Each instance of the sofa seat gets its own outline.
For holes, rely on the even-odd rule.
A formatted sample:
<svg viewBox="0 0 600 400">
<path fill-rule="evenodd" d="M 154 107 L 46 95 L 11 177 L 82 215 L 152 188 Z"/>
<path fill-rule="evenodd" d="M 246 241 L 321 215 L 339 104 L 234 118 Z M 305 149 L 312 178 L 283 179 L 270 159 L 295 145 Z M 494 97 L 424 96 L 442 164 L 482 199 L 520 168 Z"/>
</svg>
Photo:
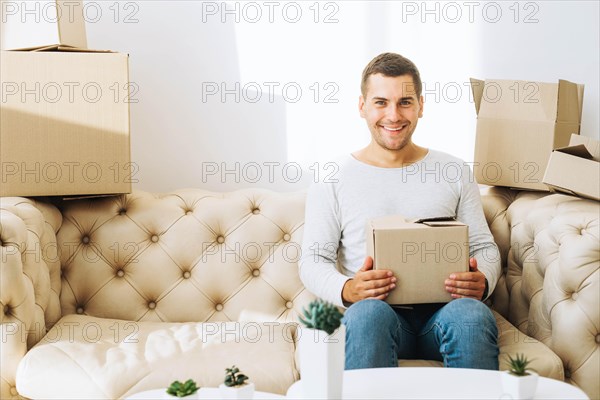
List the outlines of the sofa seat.
<svg viewBox="0 0 600 400">
<path fill-rule="evenodd" d="M 222 383 L 226 367 L 236 365 L 255 382 L 257 390 L 283 394 L 292 383 L 300 378 L 294 364 L 296 327 L 294 323 L 220 322 L 188 323 L 136 322 L 92 317 L 81 315 L 68 315 L 60 319 L 38 344 L 27 353 L 21 362 L 17 371 L 17 389 L 20 394 L 28 398 L 60 399 L 105 398 L 115 399 L 129 396 L 135 393 L 168 386 L 174 380 L 194 379 L 199 385 L 215 387 Z"/>
<path fill-rule="evenodd" d="M 255 382 L 257 390 L 282 394 L 299 378 L 299 361 L 296 352 L 298 331 L 296 323 L 262 322 L 220 322 L 186 323 L 138 322 L 93 317 L 71 314 L 62 318 L 22 360 L 17 371 L 17 391 L 28 398 L 66 399 L 95 398 L 122 398 L 147 390 L 165 387 L 175 380 L 194 379 L 200 386 L 215 387 L 222 383 L 224 368 L 236 364 Z M 528 355 L 534 359 L 534 367 L 542 376 L 564 380 L 562 362 L 549 348 L 519 331 L 498 313 L 494 312 L 499 329 L 500 363 L 502 369 L 507 369 L 506 356 L 522 350 L 526 342 Z M 399 360 L 399 366 L 423 367 L 442 366 L 440 362 L 424 360 Z"/>
</svg>

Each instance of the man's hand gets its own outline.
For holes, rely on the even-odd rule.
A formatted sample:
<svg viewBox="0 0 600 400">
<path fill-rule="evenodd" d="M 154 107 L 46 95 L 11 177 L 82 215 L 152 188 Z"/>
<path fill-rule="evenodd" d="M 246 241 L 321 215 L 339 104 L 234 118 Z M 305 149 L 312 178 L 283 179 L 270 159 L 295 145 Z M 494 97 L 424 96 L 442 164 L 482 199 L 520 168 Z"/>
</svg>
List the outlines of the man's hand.
<svg viewBox="0 0 600 400">
<path fill-rule="evenodd" d="M 389 292 L 396 287 L 395 283 L 396 279 L 391 271 L 387 270 L 373 270 L 373 259 L 367 256 L 361 269 L 356 273 L 354 277 L 346 282 L 343 288 L 342 297 L 345 302 L 354 303 L 369 298 L 382 300 L 386 298 Z"/>
<path fill-rule="evenodd" d="M 477 270 L 477 262 L 475 258 L 470 258 L 469 263 L 469 272 L 455 273 L 451 274 L 448 279 L 445 280 L 446 290 L 451 294 L 453 298 L 472 298 L 478 300 L 482 300 L 485 288 L 485 275 Z"/>
</svg>

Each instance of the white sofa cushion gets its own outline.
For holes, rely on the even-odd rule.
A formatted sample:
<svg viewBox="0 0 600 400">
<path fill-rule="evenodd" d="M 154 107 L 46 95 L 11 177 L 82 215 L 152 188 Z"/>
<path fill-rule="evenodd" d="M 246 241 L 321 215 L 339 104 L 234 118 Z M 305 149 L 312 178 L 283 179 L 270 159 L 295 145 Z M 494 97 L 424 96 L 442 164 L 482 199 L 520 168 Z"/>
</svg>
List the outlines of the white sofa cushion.
<svg viewBox="0 0 600 400">
<path fill-rule="evenodd" d="M 291 384 L 300 377 L 294 366 L 296 323 L 258 322 L 176 323 L 135 322 L 76 315 L 69 315 L 62 318 L 35 347 L 28 352 L 19 365 L 16 380 L 19 393 L 28 398 L 62 399 L 103 398 L 115 399 L 128 396 L 138 392 L 165 387 L 175 380 L 194 379 L 200 386 L 215 387 L 222 383 L 226 367 L 236 364 L 256 385 L 257 390 L 283 394 Z"/>
</svg>

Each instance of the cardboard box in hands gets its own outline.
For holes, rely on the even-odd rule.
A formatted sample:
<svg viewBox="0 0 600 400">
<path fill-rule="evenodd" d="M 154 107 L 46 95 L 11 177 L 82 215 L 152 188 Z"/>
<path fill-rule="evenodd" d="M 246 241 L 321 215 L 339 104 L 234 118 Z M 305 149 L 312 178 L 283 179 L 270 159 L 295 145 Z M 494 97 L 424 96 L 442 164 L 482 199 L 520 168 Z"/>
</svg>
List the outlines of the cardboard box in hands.
<svg viewBox="0 0 600 400">
<path fill-rule="evenodd" d="M 390 269 L 397 279 L 396 288 L 391 291 L 385 302 L 395 305 L 450 302 L 453 298 L 445 289 L 444 282 L 452 272 L 468 272 L 469 252 L 468 226 L 451 218 L 438 218 L 409 221 L 398 215 L 379 218 L 368 221 L 366 230 L 367 254 L 374 259 L 374 269 Z"/>
</svg>

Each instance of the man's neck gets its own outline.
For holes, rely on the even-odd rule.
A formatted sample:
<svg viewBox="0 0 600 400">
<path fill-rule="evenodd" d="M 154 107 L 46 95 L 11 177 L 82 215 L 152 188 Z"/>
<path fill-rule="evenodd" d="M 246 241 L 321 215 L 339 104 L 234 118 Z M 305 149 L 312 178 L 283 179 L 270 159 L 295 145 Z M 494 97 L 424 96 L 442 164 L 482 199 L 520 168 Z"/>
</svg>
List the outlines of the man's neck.
<svg viewBox="0 0 600 400">
<path fill-rule="evenodd" d="M 399 150 L 389 150 L 381 147 L 375 143 L 371 142 L 368 146 L 351 154 L 357 159 L 357 160 L 373 166 L 384 168 L 402 168 L 421 160 L 427 155 L 429 149 L 418 146 L 411 142 L 401 149 Z"/>
</svg>

